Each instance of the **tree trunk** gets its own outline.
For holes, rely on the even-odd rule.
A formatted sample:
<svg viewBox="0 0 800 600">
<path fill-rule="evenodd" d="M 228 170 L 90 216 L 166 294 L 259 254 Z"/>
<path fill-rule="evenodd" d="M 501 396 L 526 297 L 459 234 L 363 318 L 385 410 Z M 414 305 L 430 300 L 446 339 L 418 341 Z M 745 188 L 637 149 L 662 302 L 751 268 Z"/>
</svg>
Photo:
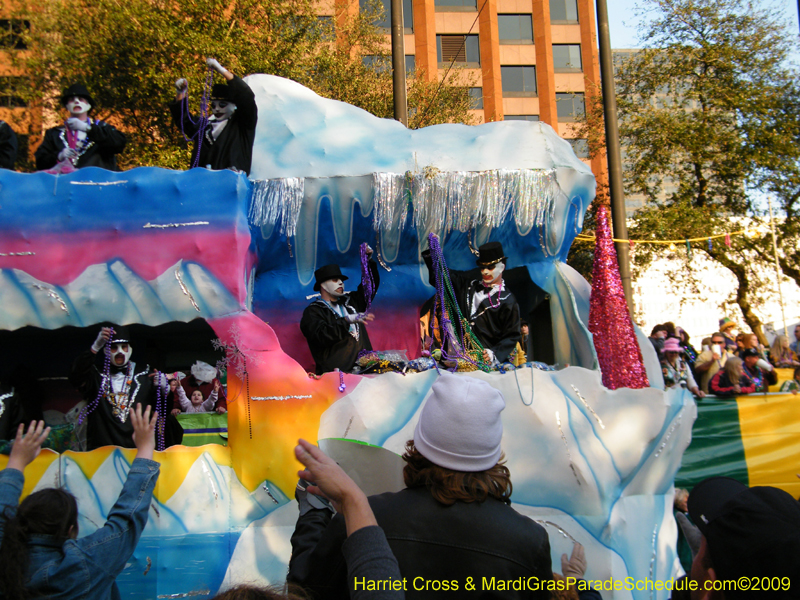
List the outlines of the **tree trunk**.
<svg viewBox="0 0 800 600">
<path fill-rule="evenodd" d="M 782 271 L 784 275 L 792 279 L 799 288 L 800 286 L 800 269 L 796 268 L 791 264 L 783 258 L 779 256 L 779 263 Z"/>
<path fill-rule="evenodd" d="M 731 260 L 726 254 L 718 252 L 714 250 L 705 250 L 706 254 L 711 258 L 729 270 L 737 278 L 736 302 L 740 309 L 745 321 L 762 345 L 767 346 L 768 342 L 763 329 L 763 325 L 760 319 L 753 310 L 749 300 L 750 284 L 745 267 Z"/>
</svg>

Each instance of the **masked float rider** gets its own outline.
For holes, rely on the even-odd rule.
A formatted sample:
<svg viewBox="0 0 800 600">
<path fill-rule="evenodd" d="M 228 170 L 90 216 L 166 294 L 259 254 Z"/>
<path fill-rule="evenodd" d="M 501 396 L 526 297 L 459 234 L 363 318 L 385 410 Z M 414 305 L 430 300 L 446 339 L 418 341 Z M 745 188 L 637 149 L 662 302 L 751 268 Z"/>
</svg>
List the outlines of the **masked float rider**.
<svg viewBox="0 0 800 600">
<path fill-rule="evenodd" d="M 78 84 L 74 84 L 65 90 L 61 98 L 61 104 L 67 109 L 69 116 L 63 125 L 51 128 L 46 131 L 42 142 L 35 152 L 36 166 L 38 170 L 46 170 L 53 173 L 68 173 L 80 168 L 93 166 L 119 172 L 115 156 L 122 152 L 126 144 L 126 136 L 112 126 L 100 120 L 91 118 L 89 114 L 96 105 L 85 86 Z"/>
<path fill-rule="evenodd" d="M 205 124 L 197 117 L 190 114 L 188 108 L 188 81 L 182 78 L 176 81 L 175 85 L 177 94 L 174 102 L 169 104 L 174 123 L 187 137 L 194 138 L 194 148 L 192 154 L 192 165 L 216 170 L 231 169 L 242 171 L 249 175 L 252 161 L 252 151 L 258 115 L 254 93 L 246 83 L 223 67 L 215 59 L 209 58 L 206 62 L 227 80 L 228 84 L 215 84 L 212 88 L 210 106 L 211 115 Z M 199 133 L 199 128 L 204 125 L 204 130 Z"/>
<path fill-rule="evenodd" d="M 132 348 L 127 328 L 123 326 L 114 326 L 113 330 L 103 326 L 91 347 L 81 354 L 74 363 L 69 378 L 71 383 L 80 390 L 88 404 L 87 450 L 109 445 L 131 448 L 135 447 L 132 437 L 133 429 L 129 416 L 136 404 L 149 405 L 157 409 L 157 386 L 160 386 L 164 399 L 168 393 L 166 377 L 160 373 L 157 378 L 152 376 L 148 365 L 138 366 L 131 360 Z M 104 373 L 105 352 L 104 348 L 107 343 L 111 351 L 109 376 Z M 99 393 L 99 400 L 94 406 Z"/>
<path fill-rule="evenodd" d="M 521 338 L 521 323 L 519 306 L 515 297 L 504 285 L 503 276 L 507 260 L 500 242 L 490 242 L 478 247 L 479 255 L 476 262 L 480 270 L 480 277 L 476 277 L 474 271 L 449 271 L 452 285 L 461 313 L 468 321 L 473 332 L 484 347 L 483 360 L 491 364 L 505 363 Z M 422 255 L 428 267 L 430 284 L 435 287 L 436 281 L 430 250 L 425 250 Z"/>
<path fill-rule="evenodd" d="M 300 325 L 301 331 L 306 338 L 316 365 L 317 376 L 337 369 L 347 372 L 355 365 L 359 352 L 372 349 L 365 323 L 373 320 L 374 316 L 366 312 L 368 303 L 363 279 L 355 292 L 345 293 L 344 282 L 349 278 L 342 274 L 339 265 L 329 264 L 316 270 L 314 291 L 320 292 L 320 297 L 316 299 L 304 310 Z M 368 264 L 374 285 L 369 303 L 375 298 L 379 284 L 379 275 L 376 263 L 371 258 L 373 249 L 367 248 L 367 254 L 370 258 Z"/>
</svg>

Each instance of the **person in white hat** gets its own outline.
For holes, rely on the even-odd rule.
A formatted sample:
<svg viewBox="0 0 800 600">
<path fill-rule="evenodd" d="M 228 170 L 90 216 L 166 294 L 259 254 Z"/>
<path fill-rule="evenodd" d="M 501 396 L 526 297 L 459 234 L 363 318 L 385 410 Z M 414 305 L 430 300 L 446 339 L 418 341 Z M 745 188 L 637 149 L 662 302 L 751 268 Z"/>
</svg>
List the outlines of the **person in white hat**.
<svg viewBox="0 0 800 600">
<path fill-rule="evenodd" d="M 503 430 L 500 414 L 506 405 L 502 395 L 485 381 L 444 371 L 434 384 L 420 415 L 412 440 L 406 444 L 404 476 L 405 490 L 369 497 L 370 505 L 400 566 L 406 598 L 417 598 L 437 592 L 469 593 L 471 584 L 480 590 L 485 577 L 487 583 L 514 580 L 523 582 L 520 590 L 502 589 L 503 598 L 548 598 L 547 583 L 553 579 L 548 535 L 542 527 L 509 506 L 512 489 L 509 470 L 504 464 L 501 442 Z M 287 581 L 301 585 L 314 597 L 344 600 L 363 583 L 349 576 L 340 549 L 347 535 L 344 519 L 324 508 L 303 507 L 304 498 L 301 491 L 297 496 L 303 510 L 292 538 L 293 551 Z"/>
</svg>

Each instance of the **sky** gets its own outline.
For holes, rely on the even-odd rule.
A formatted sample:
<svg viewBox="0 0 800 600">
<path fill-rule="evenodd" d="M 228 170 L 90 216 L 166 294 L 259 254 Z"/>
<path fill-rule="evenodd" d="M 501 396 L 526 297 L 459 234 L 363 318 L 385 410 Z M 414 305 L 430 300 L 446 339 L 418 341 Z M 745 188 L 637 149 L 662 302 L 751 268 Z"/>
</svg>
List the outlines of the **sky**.
<svg viewBox="0 0 800 600">
<path fill-rule="evenodd" d="M 641 4 L 640 0 L 607 0 L 609 19 L 609 29 L 612 49 L 638 48 L 638 30 L 636 26 L 640 19 L 635 15 L 637 4 Z M 798 4 L 793 0 L 773 0 L 765 4 L 770 4 L 783 11 L 786 16 L 788 26 L 793 34 L 800 32 L 798 25 Z M 800 57 L 800 50 L 795 50 L 795 58 Z"/>
<path fill-rule="evenodd" d="M 607 0 L 609 19 L 609 32 L 612 49 L 622 49 L 639 47 L 638 40 L 638 31 L 635 26 L 639 19 L 634 14 L 637 0 Z"/>
</svg>

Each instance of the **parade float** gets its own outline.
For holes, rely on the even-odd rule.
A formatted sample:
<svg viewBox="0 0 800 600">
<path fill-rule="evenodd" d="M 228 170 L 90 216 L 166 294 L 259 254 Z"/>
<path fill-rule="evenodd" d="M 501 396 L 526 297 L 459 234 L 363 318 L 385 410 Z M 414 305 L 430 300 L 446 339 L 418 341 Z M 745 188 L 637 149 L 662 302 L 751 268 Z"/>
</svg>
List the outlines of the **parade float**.
<svg viewBox="0 0 800 600">
<path fill-rule="evenodd" d="M 299 467 L 292 452 L 299 437 L 315 441 L 340 461 L 369 494 L 402 488 L 402 451 L 438 370 L 364 376 L 336 373 L 310 378 L 313 364 L 298 323 L 312 293 L 314 268 L 336 261 L 355 287 L 361 273 L 359 244 L 371 243 L 381 267 L 380 288 L 371 308 L 370 338 L 375 349 L 402 351 L 409 361 L 421 357 L 419 308 L 433 293 L 421 255 L 431 232 L 438 236 L 450 269 L 474 269 L 474 248 L 488 240 L 502 241 L 510 267 L 520 271 L 520 305 L 536 334 L 536 361 L 507 372 L 470 371 L 502 392 L 505 399 L 503 447 L 514 484 L 513 507 L 541 523 L 549 533 L 554 569 L 576 540 L 585 546 L 590 580 L 668 580 L 679 573 L 672 511 L 673 483 L 696 416 L 696 405 L 686 390 L 664 391 L 655 355 L 646 338 L 606 321 L 590 334 L 590 285 L 564 262 L 596 189 L 593 174 L 546 123 L 502 122 L 478 126 L 438 125 L 415 131 L 342 103 L 321 98 L 297 83 L 260 74 L 247 79 L 258 99 L 259 119 L 251 178 L 230 171 L 135 169 L 119 174 L 89 167 L 68 175 L 0 173 L 0 329 L 3 377 L 20 363 L 35 373 L 47 395 L 79 399 L 62 384 L 73 358 L 92 343 L 101 322 L 130 325 L 135 359 L 170 372 L 202 359 L 228 371 L 227 445 L 174 446 L 156 455 L 162 465 L 147 528 L 119 583 L 124 598 L 205 598 L 234 583 L 281 583 L 285 578 L 297 508 L 293 496 Z M 135 451 L 106 446 L 91 452 L 45 450 L 27 470 L 24 494 L 46 486 L 62 485 L 79 498 L 81 535 L 100 527 L 124 480 Z M 670 592 L 636 589 L 603 592 L 606 598 L 668 598 Z M 650 385 L 624 387 L 631 351 Z M 630 342 L 627 351 L 604 363 L 611 340 Z M 624 375 L 614 390 L 603 384 L 611 370 Z"/>
</svg>

